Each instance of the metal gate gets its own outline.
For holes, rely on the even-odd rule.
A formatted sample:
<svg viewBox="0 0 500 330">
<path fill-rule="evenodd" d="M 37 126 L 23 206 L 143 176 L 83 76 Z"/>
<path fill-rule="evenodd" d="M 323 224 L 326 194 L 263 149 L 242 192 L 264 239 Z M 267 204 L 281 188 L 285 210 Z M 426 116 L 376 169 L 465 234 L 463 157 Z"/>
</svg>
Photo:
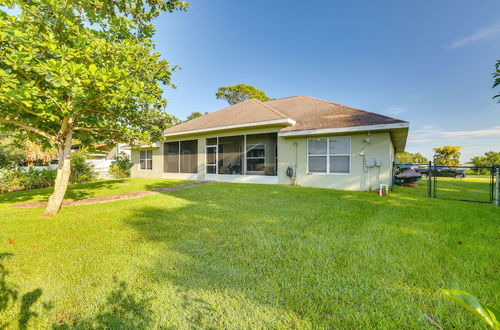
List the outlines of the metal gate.
<svg viewBox="0 0 500 330">
<path fill-rule="evenodd" d="M 442 199 L 484 203 L 492 203 L 500 197 L 495 196 L 500 193 L 497 191 L 497 171 L 500 170 L 500 166 L 477 166 L 461 165 L 453 166 L 435 165 L 430 162 L 425 164 L 409 163 L 394 163 L 393 178 L 394 178 L 393 185 L 411 187 L 414 194 L 421 195 L 426 194 L 428 197 Z"/>
</svg>

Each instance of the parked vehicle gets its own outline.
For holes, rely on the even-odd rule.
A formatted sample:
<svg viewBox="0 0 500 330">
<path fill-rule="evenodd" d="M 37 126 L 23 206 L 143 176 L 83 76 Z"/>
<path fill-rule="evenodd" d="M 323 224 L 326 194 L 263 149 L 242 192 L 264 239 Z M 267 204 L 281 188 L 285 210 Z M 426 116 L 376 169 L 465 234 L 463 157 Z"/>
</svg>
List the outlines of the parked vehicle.
<svg viewBox="0 0 500 330">
<path fill-rule="evenodd" d="M 447 177 L 462 178 L 466 177 L 466 172 L 463 170 L 451 167 L 443 166 L 437 166 L 433 165 L 432 168 L 432 176 L 441 177 Z M 429 176 L 429 168 L 416 168 L 415 170 L 421 174 L 423 179 L 424 178 L 428 178 Z"/>
</svg>

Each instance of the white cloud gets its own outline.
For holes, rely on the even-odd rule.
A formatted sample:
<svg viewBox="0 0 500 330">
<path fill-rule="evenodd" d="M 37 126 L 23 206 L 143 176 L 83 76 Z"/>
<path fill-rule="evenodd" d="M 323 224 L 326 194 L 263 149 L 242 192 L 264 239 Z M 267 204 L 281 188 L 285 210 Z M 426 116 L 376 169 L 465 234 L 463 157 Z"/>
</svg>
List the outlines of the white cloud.
<svg viewBox="0 0 500 330">
<path fill-rule="evenodd" d="M 397 106 L 393 107 L 390 107 L 384 110 L 385 113 L 393 115 L 397 115 L 406 112 L 406 109 L 402 107 L 398 107 Z"/>
<path fill-rule="evenodd" d="M 467 161 L 474 156 L 481 155 L 488 150 L 500 151 L 500 126 L 493 126 L 488 128 L 473 130 L 461 130 L 453 131 L 445 130 L 433 125 L 428 125 L 415 130 L 410 130 L 407 147 L 407 151 L 414 152 L 419 152 L 431 160 L 433 153 L 432 147 L 447 145 L 458 145 L 463 147 L 461 158 L 463 162 Z"/>
<path fill-rule="evenodd" d="M 435 126 L 427 125 L 420 129 L 410 131 L 410 135 L 408 140 L 414 143 L 423 143 L 442 140 L 455 141 L 465 141 L 473 139 L 482 138 L 500 138 L 500 126 L 496 126 L 484 129 L 474 130 L 450 131 L 446 131 L 442 130 Z"/>
<path fill-rule="evenodd" d="M 456 40 L 450 44 L 445 47 L 447 48 L 457 48 L 462 47 L 475 42 L 485 40 L 492 38 L 496 36 L 500 36 L 500 22 L 497 22 L 493 25 L 479 30 L 475 33 L 460 39 Z"/>
</svg>

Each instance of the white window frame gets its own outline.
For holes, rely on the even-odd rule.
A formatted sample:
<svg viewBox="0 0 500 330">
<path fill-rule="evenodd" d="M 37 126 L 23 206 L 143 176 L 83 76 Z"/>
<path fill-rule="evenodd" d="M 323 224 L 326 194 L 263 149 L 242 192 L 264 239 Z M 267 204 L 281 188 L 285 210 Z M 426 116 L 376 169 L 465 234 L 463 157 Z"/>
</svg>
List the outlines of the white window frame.
<svg viewBox="0 0 500 330">
<path fill-rule="evenodd" d="M 307 169 L 307 174 L 322 175 L 350 175 L 352 171 L 351 166 L 352 168 L 352 141 L 351 136 L 330 136 L 328 137 L 312 137 L 307 139 L 306 144 Z M 343 173 L 345 172 L 336 172 L 330 173 L 330 156 L 349 156 L 349 172 Z M 348 138 L 349 144 L 349 154 L 330 154 L 330 139 L 337 139 L 339 138 Z M 318 156 L 322 156 L 327 158 L 327 163 L 326 172 L 311 172 L 309 169 L 309 157 L 313 157 Z M 326 139 L 327 145 L 327 154 L 309 155 L 309 140 L 316 140 L 318 139 Z"/>
<path fill-rule="evenodd" d="M 245 161 L 245 168 L 246 172 L 259 173 L 263 173 L 266 171 L 252 171 L 248 170 L 248 165 L 247 160 L 250 159 L 264 159 L 264 164 L 266 164 L 266 144 L 262 143 L 257 143 L 255 144 L 248 144 L 246 145 L 245 156 L 246 154 Z M 264 156 L 262 157 L 248 157 L 247 153 L 249 152 L 248 147 L 254 147 L 256 146 L 263 146 L 264 154 Z"/>
<path fill-rule="evenodd" d="M 139 151 L 139 170 L 142 171 L 152 171 L 153 169 L 153 149 L 143 149 Z M 141 166 L 141 161 L 145 160 L 145 167 L 147 168 L 142 169 Z M 149 170 L 147 167 L 147 161 L 150 160 L 151 162 L 151 167 Z M 141 155 L 144 150 L 146 158 L 141 158 Z M 148 158 L 148 151 L 152 152 L 151 153 L 151 158 Z"/>
</svg>

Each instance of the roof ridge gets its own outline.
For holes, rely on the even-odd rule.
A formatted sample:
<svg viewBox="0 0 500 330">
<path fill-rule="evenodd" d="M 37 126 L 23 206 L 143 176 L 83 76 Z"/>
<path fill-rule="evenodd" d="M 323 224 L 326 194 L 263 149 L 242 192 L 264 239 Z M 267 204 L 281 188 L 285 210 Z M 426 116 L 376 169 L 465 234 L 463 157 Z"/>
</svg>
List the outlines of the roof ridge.
<svg viewBox="0 0 500 330">
<path fill-rule="evenodd" d="M 289 117 L 285 115 L 276 109 L 272 107 L 257 99 L 253 98 L 251 99 L 256 101 L 273 112 L 276 114 L 277 114 L 283 118 L 289 118 Z"/>
</svg>

